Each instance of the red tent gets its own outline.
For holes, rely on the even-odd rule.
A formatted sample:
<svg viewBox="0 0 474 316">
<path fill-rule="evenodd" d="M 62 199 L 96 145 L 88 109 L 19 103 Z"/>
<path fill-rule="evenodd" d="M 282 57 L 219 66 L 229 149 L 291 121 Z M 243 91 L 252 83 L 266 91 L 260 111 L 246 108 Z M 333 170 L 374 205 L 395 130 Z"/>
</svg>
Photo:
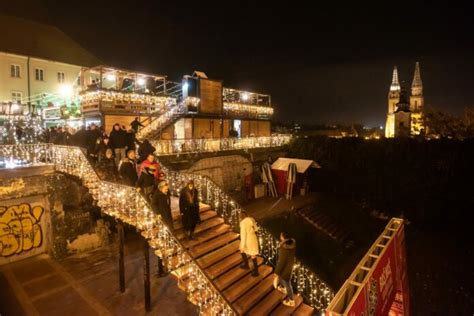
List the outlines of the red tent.
<svg viewBox="0 0 474 316">
<path fill-rule="evenodd" d="M 299 191 L 303 184 L 307 172 L 310 167 L 315 168 L 321 168 L 318 164 L 312 160 L 308 160 L 291 158 L 278 158 L 271 166 L 273 176 L 278 194 L 286 194 L 287 186 L 287 177 L 288 167 L 290 163 L 295 163 L 297 172 L 296 177 L 296 181 L 293 187 L 293 194 L 299 194 Z"/>
</svg>

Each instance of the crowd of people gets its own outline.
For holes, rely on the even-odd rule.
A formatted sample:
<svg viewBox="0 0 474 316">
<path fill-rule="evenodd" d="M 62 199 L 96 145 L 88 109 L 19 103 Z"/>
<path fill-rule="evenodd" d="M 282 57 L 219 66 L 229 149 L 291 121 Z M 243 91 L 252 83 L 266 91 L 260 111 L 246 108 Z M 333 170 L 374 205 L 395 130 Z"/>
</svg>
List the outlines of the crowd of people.
<svg viewBox="0 0 474 316">
<path fill-rule="evenodd" d="M 125 185 L 135 187 L 151 205 L 153 212 L 160 216 L 164 224 L 173 230 L 173 220 L 171 208 L 171 197 L 168 183 L 154 155 L 155 149 L 148 141 L 138 142 L 135 135 L 140 125 L 137 119 L 131 123 L 132 128 L 128 130 L 116 123 L 108 135 L 101 128 L 93 124 L 87 128 L 82 128 L 77 131 L 62 127 L 49 129 L 47 134 L 48 142 L 65 145 L 73 145 L 85 148 L 88 158 L 94 166 L 99 176 L 102 180 L 121 183 Z M 294 296 L 291 284 L 291 279 L 296 249 L 296 243 L 288 234 L 283 232 L 280 236 L 280 244 L 278 262 L 275 271 L 274 287 L 286 295 L 283 305 L 295 306 Z M 259 253 L 259 246 L 257 234 L 258 227 L 255 220 L 244 211 L 241 211 L 240 230 L 240 251 L 242 258 L 241 269 L 251 269 L 251 275 L 255 277 L 259 276 L 257 257 Z M 183 229 L 188 240 L 196 240 L 194 233 L 198 224 L 201 223 L 198 192 L 192 179 L 183 184 L 179 197 L 179 208 Z"/>
</svg>

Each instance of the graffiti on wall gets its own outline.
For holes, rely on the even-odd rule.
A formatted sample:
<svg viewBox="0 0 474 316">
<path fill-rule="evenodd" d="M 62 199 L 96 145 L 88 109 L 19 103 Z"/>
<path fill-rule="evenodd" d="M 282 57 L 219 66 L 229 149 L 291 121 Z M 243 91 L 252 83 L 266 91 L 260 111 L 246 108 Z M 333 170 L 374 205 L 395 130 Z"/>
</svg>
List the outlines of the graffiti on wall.
<svg viewBox="0 0 474 316">
<path fill-rule="evenodd" d="M 31 205 L 27 203 L 23 203 L 18 205 L 4 206 L 0 206 L 0 257 L 6 257 L 28 251 L 35 248 L 41 247 L 43 239 L 43 235 L 40 223 L 40 220 L 44 212 L 44 208 L 40 206 L 31 207 Z"/>
</svg>

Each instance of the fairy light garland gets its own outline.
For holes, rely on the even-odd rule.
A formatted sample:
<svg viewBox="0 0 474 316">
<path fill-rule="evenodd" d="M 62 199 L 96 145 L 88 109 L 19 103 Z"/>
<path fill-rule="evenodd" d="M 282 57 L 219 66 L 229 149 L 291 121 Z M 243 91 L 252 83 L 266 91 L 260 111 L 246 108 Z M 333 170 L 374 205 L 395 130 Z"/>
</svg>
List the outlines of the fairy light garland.
<svg viewBox="0 0 474 316">
<path fill-rule="evenodd" d="M 204 139 L 184 139 L 162 140 L 153 140 L 149 142 L 156 148 L 155 152 L 159 155 L 167 155 L 187 153 L 214 152 L 232 150 L 243 150 L 257 148 L 279 147 L 289 143 L 293 137 L 288 134 L 279 134 L 281 135 L 255 137 Z"/>
<path fill-rule="evenodd" d="M 213 315 L 234 315 L 233 310 L 213 287 L 170 230 L 151 209 L 143 197 L 132 187 L 100 180 L 81 149 L 73 147 L 44 144 L 37 144 L 31 145 L 23 145 L 0 146 L 0 155 L 10 161 L 20 160 L 32 163 L 54 163 L 56 170 L 79 177 L 85 186 L 89 188 L 91 194 L 105 213 L 137 228 L 148 241 L 151 247 L 157 250 L 154 252 L 162 257 L 166 268 L 179 276 L 187 279 L 186 292 L 199 308 L 201 314 L 209 312 Z M 231 225 L 234 231 L 239 231 L 240 213 L 243 208 L 209 178 L 196 174 L 170 171 L 163 166 L 170 185 L 171 194 L 177 196 L 184 183 L 190 179 L 194 180 L 201 202 L 211 205 L 225 221 Z M 297 291 L 304 296 L 308 304 L 320 310 L 326 308 L 334 296 L 334 291 L 310 269 L 299 261 L 295 261 L 292 283 Z M 275 265 L 278 258 L 279 243 L 268 230 L 261 227 L 258 233 L 258 238 L 262 255 L 269 264 Z"/>
<path fill-rule="evenodd" d="M 231 225 L 234 231 L 239 232 L 240 214 L 242 207 L 209 178 L 198 174 L 171 171 L 161 164 L 164 172 L 166 173 L 172 194 L 178 195 L 180 190 L 188 180 L 193 179 L 199 194 L 199 198 L 201 202 L 211 205 L 218 214 L 223 217 L 225 221 Z M 296 260 L 292 277 L 292 282 L 298 292 L 302 294 L 310 305 L 320 310 L 325 309 L 334 297 L 334 291 L 310 269 L 298 260 Z M 269 264 L 275 266 L 278 260 L 279 244 L 277 240 L 269 231 L 262 227 L 257 231 L 261 254 Z"/>
<path fill-rule="evenodd" d="M 249 104 L 230 102 L 224 102 L 224 114 L 228 115 L 241 116 L 256 118 L 266 118 L 270 117 L 274 114 L 274 110 L 272 107 L 268 106 L 249 105 Z"/>
<path fill-rule="evenodd" d="M 166 126 L 174 120 L 176 116 L 181 114 L 185 112 L 185 107 L 183 102 L 179 104 L 174 103 L 167 106 L 168 110 L 153 120 L 148 124 L 137 132 L 136 137 L 139 139 L 143 139 L 150 133 L 156 130 L 160 130 L 164 126 Z"/>
<path fill-rule="evenodd" d="M 157 106 L 157 107 L 169 105 L 170 99 L 175 100 L 176 99 L 164 96 L 159 96 L 147 94 L 133 93 L 135 92 L 128 93 L 115 91 L 99 90 L 94 91 L 87 91 L 80 95 L 80 103 L 82 104 L 89 105 L 98 104 L 100 101 L 121 104 L 125 103 L 130 104 Z"/>
</svg>

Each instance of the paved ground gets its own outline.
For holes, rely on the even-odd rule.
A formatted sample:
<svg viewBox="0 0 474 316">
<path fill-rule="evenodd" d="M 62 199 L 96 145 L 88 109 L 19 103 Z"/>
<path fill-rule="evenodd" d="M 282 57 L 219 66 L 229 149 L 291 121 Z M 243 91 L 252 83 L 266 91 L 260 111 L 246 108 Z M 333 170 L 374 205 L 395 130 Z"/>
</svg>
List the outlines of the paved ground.
<svg viewBox="0 0 474 316">
<path fill-rule="evenodd" d="M 72 256 L 60 261 L 53 260 L 46 255 L 42 255 L 12 264 L 0 267 L 0 315 L 69 315 L 144 315 L 143 262 L 143 254 L 139 238 L 133 234 L 128 234 L 126 238 L 125 259 L 125 269 L 126 289 L 125 293 L 120 293 L 118 281 L 118 257 L 116 246 L 105 247 L 79 255 Z M 171 277 L 158 278 L 156 274 L 157 266 L 156 258 L 150 252 L 152 277 L 151 281 L 152 311 L 149 315 L 198 315 L 196 307 L 187 301 L 185 295 L 177 286 L 175 280 Z"/>
</svg>

